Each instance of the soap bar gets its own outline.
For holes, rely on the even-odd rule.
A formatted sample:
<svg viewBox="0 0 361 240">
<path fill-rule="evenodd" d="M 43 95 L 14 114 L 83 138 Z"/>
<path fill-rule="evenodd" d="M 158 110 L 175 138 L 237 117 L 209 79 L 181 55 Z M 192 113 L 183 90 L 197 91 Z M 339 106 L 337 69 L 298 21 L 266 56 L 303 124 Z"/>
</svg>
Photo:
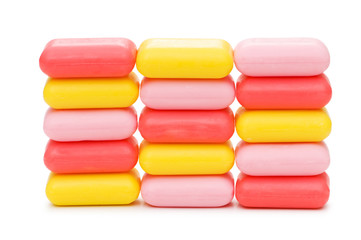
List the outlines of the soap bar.
<svg viewBox="0 0 361 240">
<path fill-rule="evenodd" d="M 91 141 L 69 142 L 59 142 L 51 140 L 48 142 L 44 156 L 44 163 L 49 170 L 55 173 L 95 173 L 128 172 L 135 166 L 138 160 L 138 147 L 137 140 L 133 137 L 124 140 L 110 141 Z"/>
<path fill-rule="evenodd" d="M 228 108 L 221 110 L 204 110 L 200 111 L 188 110 L 153 110 L 147 107 L 142 110 L 139 120 L 139 131 L 144 139 L 150 142 L 160 143 L 164 142 L 169 143 L 221 143 L 225 142 L 231 138 L 234 132 L 234 118 L 232 110 Z"/>
<path fill-rule="evenodd" d="M 236 185 L 236 198 L 240 204 L 245 207 L 258 208 L 295 208 L 314 209 L 323 207 L 328 201 L 330 192 L 329 185 L 329 179 L 326 173 L 314 176 L 262 176 L 264 177 L 256 176 L 250 176 L 243 174 L 239 175 Z"/>
<path fill-rule="evenodd" d="M 137 76 L 133 73 L 121 78 L 105 78 L 71 79 L 59 79 L 49 78 L 44 88 L 43 94 L 45 102 L 51 107 L 55 109 L 74 109 L 97 108 L 123 108 L 131 106 L 137 99 L 139 94 L 139 84 Z"/>
<path fill-rule="evenodd" d="M 330 134 L 331 128 L 331 121 L 326 110 L 327 109 L 313 110 L 246 110 L 243 108 L 239 108 L 236 114 L 236 130 L 241 139 L 247 142 L 319 142 L 325 139 Z"/>
<path fill-rule="evenodd" d="M 137 129 L 137 115 L 135 110 L 132 106 L 131 108 L 117 109 L 100 109 L 70 110 L 57 110 L 49 108 L 45 116 L 43 128 L 46 135 L 51 139 L 57 141 L 77 141 L 92 140 L 96 141 L 107 140 L 122 140 L 131 137 Z"/>
<path fill-rule="evenodd" d="M 325 74 L 308 77 L 251 77 L 243 75 L 240 76 L 237 82 L 236 93 L 237 98 L 240 104 L 247 109 L 319 109 L 325 106 L 331 99 L 332 91 L 330 84 Z"/>
<path fill-rule="evenodd" d="M 145 105 L 151 108 L 161 110 L 212 110 L 223 109 L 229 106 L 234 101 L 235 95 L 235 85 L 232 77 L 229 75 L 220 79 L 158 79 L 144 78 L 142 81 L 140 91 L 140 98 Z"/>
<path fill-rule="evenodd" d="M 52 173 L 50 174 L 46 188 L 46 194 L 49 201 L 56 205 L 60 206 L 83 205 L 118 205 L 129 204 L 133 202 L 138 198 L 140 191 L 140 180 L 138 171 L 134 169 L 126 173 L 108 173 L 86 174 L 58 174 Z"/>
<path fill-rule="evenodd" d="M 328 149 L 324 142 L 312 143 L 247 143 L 242 141 L 237 145 L 236 152 L 236 163 L 240 171 L 248 175 L 257 176 L 300 176 L 317 175 L 323 173 L 328 167 L 330 163 L 330 157 Z"/>
<path fill-rule="evenodd" d="M 74 39 L 56 39 L 49 42 L 46 46 L 39 60 L 41 70 L 50 77 L 55 78 L 78 78 L 101 77 L 120 77 L 128 75 L 132 70 L 134 68 L 137 50 L 136 49 L 136 45 L 130 40 L 123 38 L 76 38 Z"/>
<path fill-rule="evenodd" d="M 218 174 L 222 174 L 228 172 L 232 167 L 234 163 L 234 152 L 230 141 L 219 144 L 199 144 L 183 143 L 179 144 L 171 143 L 150 143 L 146 141 L 143 141 L 140 146 L 139 161 L 140 165 L 145 172 L 154 175 L 195 175 Z"/>
<path fill-rule="evenodd" d="M 141 194 L 144 201 L 151 206 L 160 207 L 219 207 L 227 205 L 232 201 L 234 194 L 234 182 L 232 174 L 230 172 L 220 175 L 192 176 L 157 176 L 145 174 L 142 180 Z"/>
<path fill-rule="evenodd" d="M 312 76 L 321 74 L 327 69 L 330 63 L 330 56 L 327 47 L 319 40 L 311 38 L 254 38 L 242 41 L 237 45 L 234 51 L 234 59 L 237 69 L 242 73 L 249 76 Z"/>
<path fill-rule="evenodd" d="M 231 71 L 233 67 L 233 50 L 229 43 L 223 40 L 215 39 L 148 39 L 141 44 L 138 50 L 136 61 L 136 65 L 139 72 L 146 77 L 153 78 L 222 78 L 228 75 Z"/>
</svg>

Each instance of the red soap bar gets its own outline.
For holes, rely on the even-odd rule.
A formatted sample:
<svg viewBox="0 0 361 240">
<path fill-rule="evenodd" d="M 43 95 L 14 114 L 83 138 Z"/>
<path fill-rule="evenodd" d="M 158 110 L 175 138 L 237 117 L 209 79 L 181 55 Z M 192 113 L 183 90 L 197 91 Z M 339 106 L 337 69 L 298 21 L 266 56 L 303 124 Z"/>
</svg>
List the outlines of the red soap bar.
<svg viewBox="0 0 361 240">
<path fill-rule="evenodd" d="M 111 77 L 120 77 L 128 75 L 134 67 L 137 53 L 136 45 L 130 40 L 123 38 L 75 38 L 73 39 L 56 39 L 49 42 L 44 49 L 39 61 L 41 70 L 50 77 L 55 78 L 66 78 Z"/>
<path fill-rule="evenodd" d="M 332 90 L 328 78 L 323 74 L 310 77 L 253 77 L 242 75 L 239 77 L 236 85 L 236 97 L 240 104 L 247 109 L 319 109 L 325 106 L 330 101 L 332 94 Z"/>
<path fill-rule="evenodd" d="M 329 180 L 328 176 L 325 172 L 315 176 L 251 176 L 240 173 L 236 185 L 236 197 L 239 203 L 244 207 L 261 208 L 300 208 L 309 209 L 320 208 L 325 205 L 329 198 Z"/>
<path fill-rule="evenodd" d="M 188 143 L 220 143 L 225 142 L 232 137 L 234 130 L 234 116 L 232 110 L 228 108 L 220 110 L 155 110 L 145 107 L 140 115 L 139 124 L 139 130 L 144 139 L 150 142 Z"/>
<path fill-rule="evenodd" d="M 44 163 L 49 170 L 56 173 L 89 173 L 122 172 L 130 171 L 136 164 L 138 159 L 138 147 L 137 140 L 133 137 L 124 140 L 112 141 L 91 141 L 69 142 L 58 142 L 51 140 L 48 142 L 44 156 Z"/>
</svg>

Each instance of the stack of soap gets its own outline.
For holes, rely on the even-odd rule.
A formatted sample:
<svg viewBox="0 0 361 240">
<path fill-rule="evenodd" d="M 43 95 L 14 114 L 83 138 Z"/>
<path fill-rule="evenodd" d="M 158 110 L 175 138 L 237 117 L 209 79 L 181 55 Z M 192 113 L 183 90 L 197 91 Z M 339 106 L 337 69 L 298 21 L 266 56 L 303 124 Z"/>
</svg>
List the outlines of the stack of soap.
<svg viewBox="0 0 361 240">
<path fill-rule="evenodd" d="M 132 136 L 137 128 L 137 115 L 135 109 L 131 106 L 138 98 L 139 83 L 136 75 L 130 71 L 134 68 L 137 50 L 135 44 L 128 39 L 120 38 L 102 38 L 100 39 L 58 39 L 50 41 L 46 46 L 40 58 L 40 67 L 49 77 L 44 89 L 44 99 L 50 107 L 45 116 L 44 123 L 44 131 L 50 139 L 47 145 L 44 157 L 45 164 L 51 172 L 46 189 L 47 198 L 55 205 L 104 205 L 129 204 L 137 199 L 140 191 L 140 181 L 138 172 L 134 168 L 138 159 L 138 145 L 136 139 Z"/>
<path fill-rule="evenodd" d="M 329 65 L 330 58 L 328 50 L 323 43 L 316 39 L 302 38 L 295 39 L 250 39 L 240 42 L 236 48 L 234 55 L 236 67 L 242 74 L 238 80 L 236 88 L 236 96 L 241 106 L 236 115 L 236 131 L 243 141 L 239 143 L 236 149 L 236 163 L 241 172 L 238 178 L 236 186 L 236 198 L 242 206 L 249 207 L 278 208 L 321 208 L 329 199 L 329 180 L 325 171 L 328 167 L 330 159 L 327 147 L 323 141 L 329 134 L 331 130 L 331 121 L 324 106 L 329 102 L 332 92 L 328 79 L 323 73 Z"/>
<path fill-rule="evenodd" d="M 233 148 L 229 140 L 234 133 L 234 116 L 229 106 L 235 98 L 235 88 L 233 80 L 229 74 L 233 67 L 233 52 L 231 47 L 226 41 L 213 39 L 149 39 L 142 43 L 139 49 L 136 62 L 139 72 L 145 76 L 141 85 L 140 95 L 141 99 L 146 106 L 141 113 L 139 121 L 139 131 L 145 140 L 141 144 L 139 157 L 140 165 L 146 173 L 142 181 L 141 193 L 145 202 L 152 206 L 163 207 L 218 207 L 226 205 L 233 199 L 234 182 L 230 170 L 234 163 L 234 153 Z"/>
</svg>

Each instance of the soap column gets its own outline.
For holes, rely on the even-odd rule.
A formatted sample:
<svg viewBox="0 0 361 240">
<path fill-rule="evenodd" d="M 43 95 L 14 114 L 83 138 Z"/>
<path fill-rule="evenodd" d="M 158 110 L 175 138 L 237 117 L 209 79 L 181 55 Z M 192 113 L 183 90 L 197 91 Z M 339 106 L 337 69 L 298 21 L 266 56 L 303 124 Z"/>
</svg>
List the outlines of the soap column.
<svg viewBox="0 0 361 240">
<path fill-rule="evenodd" d="M 141 113 L 139 121 L 139 131 L 145 140 L 141 143 L 139 160 L 141 166 L 146 173 L 142 181 L 141 193 L 144 201 L 150 205 L 158 207 L 218 207 L 227 205 L 233 198 L 234 181 L 230 171 L 234 162 L 234 152 L 230 139 L 234 131 L 234 116 L 229 106 L 235 98 L 235 92 L 234 81 L 229 74 L 233 66 L 233 52 L 231 46 L 223 40 L 205 39 L 152 39 L 144 41 L 138 50 L 137 63 L 137 69 L 146 77 L 142 80 L 140 93 L 141 99 L 146 106 Z"/>
<path fill-rule="evenodd" d="M 236 131 L 243 141 L 239 143 L 236 149 L 236 158 L 237 166 L 241 171 L 236 184 L 236 198 L 242 206 L 249 207 L 280 208 L 321 208 L 329 199 L 329 180 L 325 171 L 328 167 L 330 159 L 327 147 L 323 141 L 329 134 L 331 130 L 331 121 L 324 106 L 329 102 L 332 92 L 328 79 L 323 73 L 327 68 L 330 60 L 328 50 L 320 40 L 305 38 L 295 39 L 250 39 L 242 41 L 235 49 L 235 62 L 238 69 L 242 74 L 238 80 L 236 90 L 237 99 L 243 107 L 239 109 L 236 115 Z"/>
<path fill-rule="evenodd" d="M 137 76 L 131 72 L 135 65 L 136 47 L 130 40 L 122 38 L 104 38 L 100 39 L 58 39 L 50 41 L 46 46 L 40 58 L 40 66 L 43 72 L 49 76 L 44 89 L 44 99 L 50 107 L 45 116 L 44 123 L 44 131 L 50 139 L 47 145 L 44 157 L 44 163 L 51 172 L 46 189 L 47 198 L 55 205 L 108 205 L 129 204 L 137 199 L 140 191 L 140 181 L 138 172 L 134 168 L 138 159 L 138 145 L 136 139 L 132 136 L 137 128 L 137 115 L 135 110 L 131 105 L 137 100 L 139 85 Z"/>
</svg>

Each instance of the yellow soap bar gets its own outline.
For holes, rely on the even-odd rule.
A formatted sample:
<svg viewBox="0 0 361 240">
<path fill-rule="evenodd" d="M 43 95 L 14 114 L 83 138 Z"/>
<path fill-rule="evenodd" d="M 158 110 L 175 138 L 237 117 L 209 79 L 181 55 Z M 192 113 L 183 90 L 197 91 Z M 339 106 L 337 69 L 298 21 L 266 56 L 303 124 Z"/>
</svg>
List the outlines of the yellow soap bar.
<svg viewBox="0 0 361 240">
<path fill-rule="evenodd" d="M 229 141 L 225 143 L 217 144 L 190 144 L 179 144 L 165 143 L 157 144 L 144 141 L 140 145 L 139 162 L 141 167 L 146 173 L 154 175 L 193 175 L 216 174 L 222 174 L 228 172 L 232 167 L 234 163 L 234 151 L 231 142 Z"/>
<path fill-rule="evenodd" d="M 148 39 L 141 44 L 138 50 L 136 61 L 136 65 L 139 72 L 146 77 L 151 78 L 222 78 L 228 75 L 231 71 L 233 67 L 233 50 L 230 44 L 224 40 L 216 39 Z"/>
<path fill-rule="evenodd" d="M 236 130 L 238 134 L 244 141 L 249 142 L 318 142 L 323 140 L 331 133 L 331 121 L 326 110 L 327 109 L 313 110 L 246 110 L 243 108 L 239 108 L 236 114 Z"/>
<path fill-rule="evenodd" d="M 51 173 L 46 188 L 46 194 L 49 200 L 55 205 L 65 206 L 70 205 L 118 205 L 129 204 L 133 202 L 138 198 L 140 190 L 140 180 L 138 171 L 134 169 L 126 173 L 115 173 L 93 174 L 57 174 Z"/>
<path fill-rule="evenodd" d="M 128 75 L 129 76 L 118 78 L 86 78 L 64 79 L 59 79 L 49 78 L 45 86 L 43 93 L 45 102 L 51 107 L 57 109 L 73 109 L 96 108 L 123 108 L 131 106 L 137 99 L 139 94 L 139 82 L 135 72 Z"/>
</svg>

